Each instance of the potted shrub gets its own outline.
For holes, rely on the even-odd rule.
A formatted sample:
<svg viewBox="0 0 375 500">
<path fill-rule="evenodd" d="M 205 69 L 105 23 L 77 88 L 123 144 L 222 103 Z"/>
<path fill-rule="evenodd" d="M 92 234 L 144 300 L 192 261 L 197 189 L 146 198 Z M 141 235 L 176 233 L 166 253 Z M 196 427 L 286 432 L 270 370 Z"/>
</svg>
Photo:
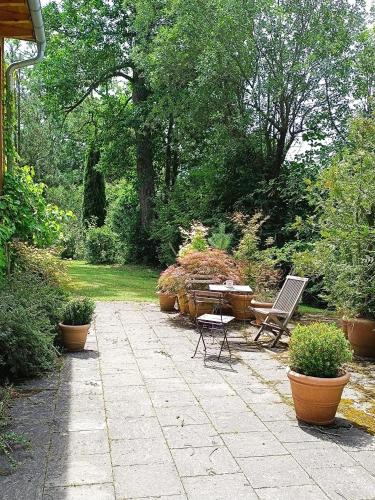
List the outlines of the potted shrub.
<svg viewBox="0 0 375 500">
<path fill-rule="evenodd" d="M 64 344 L 67 350 L 71 352 L 83 350 L 86 342 L 87 336 L 93 316 L 95 308 L 94 302 L 90 299 L 86 297 L 76 298 L 69 301 L 64 308 L 62 321 L 59 325 L 62 335 Z"/>
<path fill-rule="evenodd" d="M 375 234 L 375 190 L 369 187 L 375 185 L 375 152 L 374 148 L 375 136 L 375 123 L 372 117 L 359 117 L 351 121 L 349 135 L 346 148 L 332 160 L 330 167 L 324 170 L 318 186 L 324 194 L 321 204 L 322 214 L 319 222 L 322 239 L 316 243 L 316 256 L 324 275 L 323 282 L 328 302 L 345 315 L 343 326 L 347 328 L 348 338 L 356 354 L 375 358 L 375 260 L 374 256 Z"/>
<path fill-rule="evenodd" d="M 214 249 L 207 249 L 201 251 L 191 252 L 179 257 L 177 260 L 178 265 L 183 269 L 185 277 L 185 292 L 189 293 L 188 285 L 190 279 L 199 276 L 202 280 L 206 277 L 216 283 L 222 283 L 229 279 L 235 284 L 239 284 L 244 282 L 244 276 L 242 264 L 237 261 L 224 250 Z M 198 314 L 208 313 L 212 312 L 212 304 L 200 304 Z M 195 303 L 190 295 L 188 304 L 190 316 L 196 318 Z M 207 284 L 203 287 L 207 290 Z"/>
<path fill-rule="evenodd" d="M 172 265 L 162 272 L 159 278 L 157 286 L 160 306 L 160 310 L 164 312 L 170 312 L 175 311 L 175 304 L 177 295 L 180 295 L 180 300 L 186 295 L 185 288 L 185 274 L 183 269 L 176 265 Z"/>
<path fill-rule="evenodd" d="M 335 324 L 315 323 L 308 325 L 299 325 L 293 330 L 289 348 L 290 369 L 288 375 L 291 385 L 293 399 L 297 418 L 308 423 L 322 425 L 328 425 L 333 422 L 343 390 L 349 379 L 349 374 L 343 370 L 344 363 L 349 362 L 352 358 L 350 346 L 343 333 Z"/>
</svg>

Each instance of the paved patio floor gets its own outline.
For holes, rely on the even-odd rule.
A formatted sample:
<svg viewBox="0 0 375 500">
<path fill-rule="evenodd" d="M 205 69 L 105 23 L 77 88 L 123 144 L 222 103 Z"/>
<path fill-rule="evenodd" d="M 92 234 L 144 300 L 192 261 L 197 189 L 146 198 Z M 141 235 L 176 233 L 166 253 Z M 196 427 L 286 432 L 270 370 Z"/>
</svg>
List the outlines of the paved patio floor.
<svg viewBox="0 0 375 500">
<path fill-rule="evenodd" d="M 171 315 L 161 314 L 156 306 L 124 303 L 98 303 L 96 321 L 84 353 L 68 355 L 59 374 L 23 385 L 21 391 L 25 397 L 16 400 L 13 412 L 15 430 L 23 432 L 31 439 L 31 448 L 17 453 L 20 465 L 14 473 L 0 478 L 0 499 L 5 500 L 81 500 L 146 499 L 181 500 L 267 499 L 319 500 L 328 499 L 375 500 L 375 438 L 339 419 L 335 428 L 319 429 L 297 423 L 292 406 L 287 403 L 290 393 L 285 369 L 266 351 L 233 335 L 234 358 L 231 365 L 225 357 L 218 363 L 213 355 L 218 353 L 218 345 L 209 343 L 210 352 L 205 364 L 202 354 L 191 360 L 197 338 L 195 331 Z"/>
</svg>

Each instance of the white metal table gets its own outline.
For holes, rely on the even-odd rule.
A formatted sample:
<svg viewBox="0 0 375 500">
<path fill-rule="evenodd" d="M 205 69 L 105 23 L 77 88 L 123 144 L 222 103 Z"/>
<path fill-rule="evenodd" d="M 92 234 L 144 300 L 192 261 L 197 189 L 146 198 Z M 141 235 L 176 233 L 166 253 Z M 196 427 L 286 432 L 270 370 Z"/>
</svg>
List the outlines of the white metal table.
<svg viewBox="0 0 375 500">
<path fill-rule="evenodd" d="M 210 291 L 221 292 L 227 292 L 248 293 L 252 293 L 253 291 L 250 286 L 246 285 L 234 285 L 231 287 L 229 287 L 224 284 L 209 284 L 209 289 Z"/>
</svg>

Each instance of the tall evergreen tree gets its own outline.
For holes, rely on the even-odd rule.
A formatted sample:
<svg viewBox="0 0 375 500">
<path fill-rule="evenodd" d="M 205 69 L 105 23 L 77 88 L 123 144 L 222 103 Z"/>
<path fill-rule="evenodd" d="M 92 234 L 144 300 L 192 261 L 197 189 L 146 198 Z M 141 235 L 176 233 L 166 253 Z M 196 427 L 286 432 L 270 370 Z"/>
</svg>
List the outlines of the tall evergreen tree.
<svg viewBox="0 0 375 500">
<path fill-rule="evenodd" d="M 89 150 L 84 175 L 84 181 L 83 204 L 82 215 L 83 223 L 87 225 L 90 221 L 95 220 L 95 222 L 98 227 L 103 226 L 106 214 L 106 206 L 105 183 L 104 176 L 96 167 L 100 159 L 100 153 L 93 143 L 91 144 Z"/>
</svg>

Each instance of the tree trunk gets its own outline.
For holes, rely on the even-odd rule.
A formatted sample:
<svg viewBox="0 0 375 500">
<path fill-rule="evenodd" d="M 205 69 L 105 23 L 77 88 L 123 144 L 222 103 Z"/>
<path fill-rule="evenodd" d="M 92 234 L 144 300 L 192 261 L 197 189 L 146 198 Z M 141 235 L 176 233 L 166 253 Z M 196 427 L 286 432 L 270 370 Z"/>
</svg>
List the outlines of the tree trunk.
<svg viewBox="0 0 375 500">
<path fill-rule="evenodd" d="M 153 160 L 152 133 L 150 127 L 147 123 L 147 110 L 145 109 L 149 92 L 146 86 L 143 76 L 134 68 L 133 77 L 133 101 L 134 105 L 138 110 L 137 114 L 138 120 L 136 127 L 136 159 L 137 169 L 138 191 L 140 207 L 141 226 L 143 230 L 147 232 L 150 226 L 153 215 L 153 204 L 155 189 L 155 176 Z"/>
</svg>

